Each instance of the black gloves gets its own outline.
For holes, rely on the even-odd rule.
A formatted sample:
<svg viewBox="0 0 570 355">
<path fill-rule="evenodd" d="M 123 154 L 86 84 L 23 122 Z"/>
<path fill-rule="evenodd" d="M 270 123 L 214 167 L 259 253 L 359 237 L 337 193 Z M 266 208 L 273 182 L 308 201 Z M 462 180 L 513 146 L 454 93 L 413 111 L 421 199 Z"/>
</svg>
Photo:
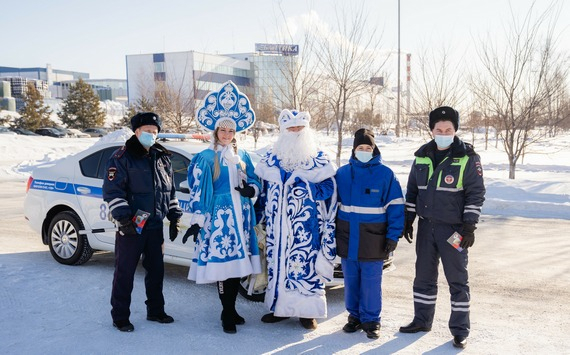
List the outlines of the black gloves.
<svg viewBox="0 0 570 355">
<path fill-rule="evenodd" d="M 236 189 L 243 197 L 252 198 L 255 196 L 255 190 L 252 186 L 247 184 L 243 179 L 242 182 L 243 187 L 238 187 L 240 186 L 235 187 L 235 191 Z"/>
<path fill-rule="evenodd" d="M 405 223 L 403 232 L 402 236 L 410 243 L 412 243 L 413 237 L 413 225 L 414 219 L 405 219 Z"/>
<path fill-rule="evenodd" d="M 175 219 L 177 220 L 170 221 L 169 233 L 169 237 L 171 241 L 173 241 L 177 238 L 179 231 L 179 224 L 180 220 L 179 219 Z"/>
<path fill-rule="evenodd" d="M 473 246 L 475 237 L 474 232 L 476 228 L 476 226 L 472 224 L 464 223 L 463 225 L 462 240 L 460 244 L 460 248 L 466 249 L 472 246 Z"/>
<path fill-rule="evenodd" d="M 119 232 L 123 235 L 136 235 L 137 233 L 135 226 L 136 227 L 134 223 L 131 218 L 125 218 L 118 221 L 117 220 Z"/>
<path fill-rule="evenodd" d="M 183 241 L 182 239 L 183 244 L 185 244 L 190 236 L 194 237 L 193 238 L 193 240 L 196 244 L 198 234 L 199 234 L 201 228 L 200 227 L 198 224 L 194 224 L 189 228 L 188 228 L 183 237 Z"/>
<path fill-rule="evenodd" d="M 385 248 L 386 253 L 388 253 L 388 254 L 392 252 L 396 249 L 397 245 L 398 242 L 391 239 L 386 239 L 386 243 Z"/>
</svg>

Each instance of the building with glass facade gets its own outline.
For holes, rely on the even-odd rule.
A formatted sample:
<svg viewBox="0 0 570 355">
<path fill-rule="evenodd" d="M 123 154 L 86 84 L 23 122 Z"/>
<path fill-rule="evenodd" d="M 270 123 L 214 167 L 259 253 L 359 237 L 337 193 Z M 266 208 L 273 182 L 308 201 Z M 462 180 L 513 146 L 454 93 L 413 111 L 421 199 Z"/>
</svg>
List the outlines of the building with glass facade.
<svg viewBox="0 0 570 355">
<path fill-rule="evenodd" d="M 198 52 L 193 51 L 131 55 L 126 55 L 127 71 L 127 86 L 129 103 L 132 104 L 143 98 L 149 99 L 156 98 L 163 90 L 174 90 L 181 95 L 196 100 L 196 107 L 208 92 L 218 89 L 222 83 L 231 80 L 249 97 L 255 107 L 263 102 L 270 103 L 279 111 L 286 100 L 282 97 L 289 91 L 285 67 L 296 63 L 296 54 L 291 52 L 260 50 L 248 53 L 217 55 Z"/>
</svg>

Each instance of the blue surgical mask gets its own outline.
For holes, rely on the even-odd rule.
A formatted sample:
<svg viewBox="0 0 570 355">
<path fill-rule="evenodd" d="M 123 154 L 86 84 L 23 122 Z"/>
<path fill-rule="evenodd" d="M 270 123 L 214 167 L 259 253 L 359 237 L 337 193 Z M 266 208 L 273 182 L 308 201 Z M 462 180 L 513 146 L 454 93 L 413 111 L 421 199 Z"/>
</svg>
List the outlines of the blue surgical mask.
<svg viewBox="0 0 570 355">
<path fill-rule="evenodd" d="M 447 148 L 452 144 L 454 139 L 454 135 L 435 135 L 434 139 L 439 149 L 443 149 Z"/>
<path fill-rule="evenodd" d="M 153 145 L 155 144 L 156 140 L 156 139 L 155 135 L 150 133 L 146 132 L 143 131 L 138 138 L 140 143 L 147 149 L 148 149 Z"/>
<path fill-rule="evenodd" d="M 373 154 L 372 152 L 362 151 L 355 151 L 355 157 L 361 162 L 365 163 L 371 160 L 373 156 Z"/>
</svg>

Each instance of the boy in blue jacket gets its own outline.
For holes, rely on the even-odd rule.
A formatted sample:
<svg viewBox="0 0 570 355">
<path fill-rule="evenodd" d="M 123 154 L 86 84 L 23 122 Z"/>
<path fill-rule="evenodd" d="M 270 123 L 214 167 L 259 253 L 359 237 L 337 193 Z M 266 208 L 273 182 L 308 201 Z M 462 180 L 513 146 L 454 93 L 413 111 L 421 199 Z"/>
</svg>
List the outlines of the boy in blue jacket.
<svg viewBox="0 0 570 355">
<path fill-rule="evenodd" d="M 337 182 L 339 207 L 336 222 L 336 233 L 337 253 L 341 258 L 345 287 L 345 305 L 349 314 L 347 324 L 342 328 L 346 332 L 351 333 L 361 329 L 365 331 L 368 338 L 375 339 L 379 337 L 380 327 L 380 316 L 382 303 L 381 286 L 384 260 L 396 249 L 397 243 L 404 227 L 404 201 L 401 187 L 393 171 L 382 163 L 380 152 L 374 141 L 374 134 L 368 129 L 359 129 L 355 134 L 352 156 L 347 164 L 338 169 L 335 177 Z"/>
</svg>

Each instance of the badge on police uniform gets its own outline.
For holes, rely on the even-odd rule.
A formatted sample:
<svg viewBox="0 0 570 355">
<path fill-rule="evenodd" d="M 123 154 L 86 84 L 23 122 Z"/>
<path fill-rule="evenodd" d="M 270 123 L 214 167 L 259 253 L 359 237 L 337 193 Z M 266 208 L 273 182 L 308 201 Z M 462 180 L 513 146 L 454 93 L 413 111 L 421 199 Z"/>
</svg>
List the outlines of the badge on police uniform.
<svg viewBox="0 0 570 355">
<path fill-rule="evenodd" d="M 477 161 L 476 163 L 475 161 L 475 164 L 476 170 L 479 176 L 482 176 L 483 175 L 483 171 L 482 168 L 481 163 Z"/>
<path fill-rule="evenodd" d="M 117 169 L 115 167 L 111 167 L 110 169 L 109 167 L 107 174 L 107 178 L 109 181 L 113 181 L 116 175 L 116 173 Z"/>
</svg>

